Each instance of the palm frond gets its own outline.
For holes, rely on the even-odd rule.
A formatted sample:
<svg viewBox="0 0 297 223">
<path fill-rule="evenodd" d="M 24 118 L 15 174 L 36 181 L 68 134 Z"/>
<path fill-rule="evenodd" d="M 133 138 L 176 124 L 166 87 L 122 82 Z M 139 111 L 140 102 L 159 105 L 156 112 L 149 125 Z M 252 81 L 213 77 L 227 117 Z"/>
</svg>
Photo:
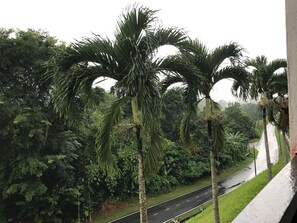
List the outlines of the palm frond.
<svg viewBox="0 0 297 223">
<path fill-rule="evenodd" d="M 180 134 L 181 140 L 186 149 L 191 152 L 194 152 L 198 151 L 198 147 L 197 146 L 194 142 L 190 134 L 190 127 L 191 119 L 195 118 L 194 117 L 194 115 L 192 112 L 188 111 L 188 113 L 187 111 L 181 121 L 180 130 Z"/>
<path fill-rule="evenodd" d="M 140 40 L 138 39 L 142 37 L 144 30 L 148 30 L 152 28 L 153 22 L 157 19 L 155 15 L 157 11 L 156 10 L 152 10 L 148 8 L 140 6 L 141 7 L 132 7 L 130 8 L 122 14 L 118 23 L 116 35 L 116 39 L 118 40 L 123 39 L 131 39 L 135 41 Z"/>
<path fill-rule="evenodd" d="M 216 48 L 209 54 L 208 59 L 210 62 L 210 66 L 212 67 L 214 74 L 222 64 L 228 58 L 233 65 L 238 65 L 238 63 L 240 59 L 242 56 L 243 48 L 239 45 L 236 43 L 231 42 L 230 44 L 226 44 L 222 46 Z"/>
<path fill-rule="evenodd" d="M 231 90 L 232 94 L 235 96 L 239 98 L 243 98 L 241 99 L 246 100 L 249 98 L 249 82 L 247 81 L 248 82 L 237 81 L 235 80 L 232 85 Z"/>
<path fill-rule="evenodd" d="M 197 39 L 193 40 L 190 39 L 183 44 L 183 49 L 181 49 L 181 50 L 183 57 L 183 61 L 187 61 L 187 63 L 192 63 L 195 67 L 195 69 L 197 69 L 204 74 L 204 78 L 206 78 L 205 73 L 208 77 L 208 74 L 212 72 L 211 67 L 209 63 L 208 56 L 209 52 L 206 46 L 201 42 Z"/>
<path fill-rule="evenodd" d="M 112 42 L 109 39 L 96 35 L 92 38 L 85 38 L 81 41 L 71 44 L 65 51 L 62 55 L 59 55 L 60 60 L 58 64 L 59 69 L 63 71 L 68 70 L 74 65 L 82 63 L 93 63 L 101 65 L 107 64 L 108 67 L 115 67 L 116 64 L 113 58 L 114 56 L 114 50 Z"/>
<path fill-rule="evenodd" d="M 155 35 L 155 29 L 153 25 L 156 23 L 157 19 L 155 16 L 156 11 L 150 9 L 145 7 L 139 7 L 137 6 L 133 8 L 129 8 L 128 11 L 124 12 L 118 24 L 116 35 L 116 41 L 115 48 L 118 52 L 119 58 L 126 60 L 126 62 L 128 58 L 129 63 L 126 63 L 129 67 L 129 69 L 133 68 L 131 64 L 135 63 L 135 60 L 147 60 L 149 56 L 152 56 L 153 51 L 158 47 L 158 43 L 154 37 Z M 125 61 L 120 62 L 125 63 Z"/>
<path fill-rule="evenodd" d="M 280 75 L 277 71 L 281 71 L 279 70 L 284 69 L 287 67 L 287 63 L 286 60 L 282 59 L 278 59 L 271 61 L 268 65 L 267 63 L 266 71 L 269 75 L 270 76 L 266 75 L 270 78 L 263 81 L 267 81 L 267 85 L 269 85 L 269 89 L 274 87 L 278 84 L 282 84 L 275 81 L 286 82 L 285 78 L 284 80 L 283 78 L 286 76 L 281 77 L 281 73 Z M 286 71 L 282 71 L 283 74 Z M 280 76 L 281 78 L 279 78 Z"/>
<path fill-rule="evenodd" d="M 194 71 L 195 73 L 195 68 L 189 63 L 180 56 L 182 55 L 175 55 L 173 56 L 169 56 L 165 58 L 157 60 L 154 62 L 159 69 L 158 72 L 162 72 L 166 77 L 162 82 L 161 84 L 163 85 L 165 89 L 171 85 L 171 84 L 178 83 L 178 82 L 185 83 L 186 81 L 187 80 L 183 77 L 189 78 L 192 76 L 195 76 Z M 192 78 L 195 79 L 194 77 Z"/>
<path fill-rule="evenodd" d="M 225 134 L 222 122 L 223 121 L 216 118 L 218 117 L 214 118 L 213 118 L 211 122 L 212 124 L 212 138 L 213 148 L 216 153 L 219 151 L 221 151 L 223 149 L 224 141 Z"/>
<path fill-rule="evenodd" d="M 168 74 L 173 73 L 178 73 L 178 71 L 182 68 L 183 64 L 181 64 L 180 59 L 181 58 L 177 55 L 173 55 L 175 56 L 168 56 L 164 58 L 157 58 L 157 59 L 153 61 L 153 65 L 158 69 L 155 71 L 163 74 L 167 76 Z"/>
<path fill-rule="evenodd" d="M 158 81 L 157 81 L 152 78 L 146 81 L 141 88 L 142 90 L 143 91 L 139 92 L 137 97 L 143 117 L 143 122 L 144 128 L 149 129 L 152 123 L 157 123 L 159 122 L 158 118 L 160 117 L 161 107 L 161 95 L 159 91 Z"/>
<path fill-rule="evenodd" d="M 183 78 L 177 75 L 170 75 L 172 76 L 167 76 L 161 83 L 161 94 L 164 94 L 168 88 L 169 87 L 173 84 L 178 83 L 182 83 L 184 82 Z"/>
<path fill-rule="evenodd" d="M 158 169 L 160 162 L 161 158 L 163 157 L 164 151 L 164 140 L 160 127 L 153 125 L 150 130 L 150 143 L 149 147 L 145 160 L 145 171 L 147 175 L 149 175 L 155 173 Z"/>
<path fill-rule="evenodd" d="M 80 102 L 91 105 L 93 92 L 92 85 L 97 78 L 101 76 L 109 76 L 106 71 L 98 67 L 92 67 L 78 66 L 67 72 L 59 72 L 55 74 L 55 78 L 53 80 L 54 87 L 53 90 L 53 99 L 55 110 L 69 122 L 69 124 L 73 124 L 78 120 L 76 120 L 79 108 L 83 106 Z"/>
<path fill-rule="evenodd" d="M 198 39 L 190 39 L 184 43 L 184 51 L 181 52 L 189 52 L 194 55 L 198 55 L 202 57 L 202 58 L 206 58 L 209 52 L 209 51 L 205 44 L 204 44 Z"/>
<path fill-rule="evenodd" d="M 244 67 L 238 66 L 227 66 L 217 71 L 214 76 L 214 83 L 216 83 L 224 79 L 231 79 L 235 80 L 240 84 L 244 85 L 248 80 L 248 74 Z"/>
<path fill-rule="evenodd" d="M 273 93 L 277 93 L 279 95 L 284 95 L 288 94 L 288 86 L 287 73 L 286 71 L 280 74 L 273 75 L 270 82 L 270 87 L 271 85 L 270 91 Z"/>
<path fill-rule="evenodd" d="M 267 65 L 267 71 L 268 73 L 272 73 L 272 74 L 279 69 L 283 68 L 287 68 L 287 61 L 284 59 L 276 59 L 272 61 L 268 64 Z"/>
<path fill-rule="evenodd" d="M 119 123 L 121 115 L 121 107 L 127 100 L 126 96 L 115 101 L 111 106 L 103 118 L 100 126 L 102 126 L 96 138 L 96 144 L 99 163 L 109 174 L 113 174 L 117 172 L 117 167 L 114 159 L 112 154 L 111 143 L 112 132 L 114 127 Z"/>
<path fill-rule="evenodd" d="M 273 62 L 268 63 L 266 56 L 259 56 L 254 59 L 248 60 L 245 63 L 247 67 L 252 67 L 255 69 L 250 72 L 250 94 L 251 98 L 256 99 L 264 93 L 267 94 L 267 98 L 271 98 L 274 93 L 279 93 L 275 91 L 279 91 L 281 87 L 286 89 L 285 83 L 287 81 L 280 76 L 282 75 L 275 72 L 281 68 L 286 68 L 287 64 L 285 60 L 281 59 L 277 59 L 272 61 Z M 283 87 L 280 86 L 283 85 Z"/>
<path fill-rule="evenodd" d="M 159 28 L 154 34 L 154 39 L 156 39 L 158 44 L 158 47 L 168 45 L 174 46 L 178 48 L 179 49 L 183 49 L 185 42 L 187 39 L 187 37 L 182 29 L 174 28 Z"/>
<path fill-rule="evenodd" d="M 199 92 L 200 92 L 197 86 L 192 84 L 187 84 L 184 88 L 184 102 L 187 107 L 187 110 L 194 114 L 196 113 L 196 111 L 198 103 L 198 99 L 200 96 Z"/>
<path fill-rule="evenodd" d="M 253 67 L 258 70 L 262 70 L 263 68 L 264 67 L 265 67 L 267 63 L 267 59 L 266 57 L 262 55 L 263 56 L 258 56 L 254 59 L 249 59 L 245 61 L 246 68 L 247 67 Z"/>
</svg>

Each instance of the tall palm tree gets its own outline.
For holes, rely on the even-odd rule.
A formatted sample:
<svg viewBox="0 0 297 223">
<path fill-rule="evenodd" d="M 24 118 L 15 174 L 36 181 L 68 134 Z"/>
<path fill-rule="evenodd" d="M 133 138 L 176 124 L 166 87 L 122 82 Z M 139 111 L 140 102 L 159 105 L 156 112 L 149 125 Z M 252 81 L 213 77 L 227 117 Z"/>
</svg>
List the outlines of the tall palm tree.
<svg viewBox="0 0 297 223">
<path fill-rule="evenodd" d="M 198 98 L 207 100 L 205 108 L 209 143 L 210 153 L 210 159 L 212 183 L 212 192 L 214 207 L 214 218 L 216 223 L 220 222 L 218 202 L 218 193 L 216 176 L 217 172 L 215 162 L 215 157 L 217 156 L 217 152 L 222 148 L 224 139 L 224 132 L 222 124 L 222 119 L 219 112 L 219 107 L 211 98 L 210 94 L 215 84 L 224 79 L 236 79 L 238 84 L 243 83 L 245 78 L 245 71 L 239 66 L 242 53 L 242 49 L 237 43 L 231 43 L 218 47 L 211 51 L 202 43 L 196 39 L 187 41 L 184 50 L 179 58 L 176 58 L 175 66 L 179 66 L 175 70 L 178 72 L 166 78 L 163 83 L 164 87 L 166 87 L 175 82 L 182 82 L 185 86 L 185 100 L 188 106 L 188 110 L 182 121 L 180 129 L 181 139 L 185 146 L 193 150 L 197 147 L 191 138 L 189 130 L 189 124 L 191 120 L 197 116 L 197 110 Z"/>
<path fill-rule="evenodd" d="M 276 123 L 277 128 L 281 131 L 283 139 L 285 149 L 284 154 L 284 158 L 286 163 L 288 163 L 289 162 L 290 152 L 289 140 L 287 136 L 289 128 L 289 116 L 288 101 L 288 97 L 287 97 L 283 95 L 278 95 L 274 100 L 274 106 L 279 112 L 279 116 L 275 123 Z"/>
<path fill-rule="evenodd" d="M 271 101 L 279 86 L 278 86 L 281 82 L 279 73 L 277 71 L 282 68 L 286 68 L 287 66 L 286 60 L 282 59 L 277 59 L 269 62 L 265 56 L 259 56 L 254 59 L 248 59 L 245 63 L 248 68 L 252 68 L 252 71 L 250 71 L 249 79 L 249 83 L 241 89 L 235 84 L 233 87 L 234 92 L 241 92 L 239 93 L 243 98 L 247 98 L 248 96 L 253 99 L 258 100 L 260 99 L 260 105 L 262 109 L 262 116 L 264 128 L 264 136 L 265 142 L 266 158 L 268 173 L 268 180 L 270 181 L 272 178 L 272 169 L 271 165 L 269 149 L 267 131 L 267 111 L 269 111 L 270 120 L 273 120 L 273 111 L 271 105 Z"/>
<path fill-rule="evenodd" d="M 145 7 L 133 7 L 123 14 L 118 24 L 114 40 L 95 35 L 93 38 L 87 38 L 70 46 L 60 55 L 54 59 L 56 64 L 53 74 L 54 86 L 54 102 L 56 110 L 62 115 L 70 121 L 74 120 L 77 113 L 76 105 L 76 101 L 82 98 L 86 99 L 88 103 L 92 103 L 92 86 L 95 80 L 100 77 L 106 77 L 114 79 L 116 82 L 115 87 L 121 90 L 121 96 L 111 106 L 105 115 L 101 124 L 102 128 L 97 137 L 98 156 L 101 165 L 105 167 L 108 172 L 113 173 L 117 169 L 115 160 L 113 158 L 111 147 L 111 136 L 113 129 L 120 121 L 121 107 L 128 100 L 131 104 L 133 116 L 133 123 L 137 145 L 140 213 L 140 222 L 148 222 L 147 211 L 145 181 L 145 175 L 156 168 L 162 149 L 162 136 L 158 121 L 160 106 L 159 80 L 158 73 L 166 69 L 162 59 L 158 59 L 154 58 L 159 47 L 166 45 L 172 45 L 180 48 L 186 37 L 182 31 L 174 28 L 155 28 L 157 20 L 155 13 L 157 12 Z M 142 139 L 145 131 L 150 137 L 150 145 L 145 157 Z"/>
<path fill-rule="evenodd" d="M 285 163 L 289 162 L 289 149 L 290 151 L 289 141 L 287 137 L 288 132 L 289 128 L 289 119 L 288 98 L 288 90 L 287 73 L 285 69 L 285 72 L 280 73 L 275 79 L 275 83 L 273 89 L 272 89 L 275 94 L 277 94 L 274 98 L 273 103 L 273 107 L 277 109 L 279 113 L 278 119 L 276 119 L 275 124 L 282 134 L 284 144 L 286 149 L 285 149 L 284 153 Z"/>
</svg>

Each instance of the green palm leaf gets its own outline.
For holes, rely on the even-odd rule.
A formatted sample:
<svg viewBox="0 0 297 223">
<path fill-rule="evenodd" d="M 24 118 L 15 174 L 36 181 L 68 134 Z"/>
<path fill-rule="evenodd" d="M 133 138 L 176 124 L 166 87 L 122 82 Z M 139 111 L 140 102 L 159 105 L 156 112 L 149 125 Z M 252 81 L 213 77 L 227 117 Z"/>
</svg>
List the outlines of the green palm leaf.
<svg viewBox="0 0 297 223">
<path fill-rule="evenodd" d="M 160 162 L 160 161 L 163 156 L 164 150 L 165 150 L 164 145 L 164 140 L 160 127 L 156 126 L 151 126 L 150 135 L 150 144 L 148 152 L 146 156 L 145 163 L 145 171 L 147 175 L 149 175 L 155 173 L 158 169 Z"/>
<path fill-rule="evenodd" d="M 114 61 L 112 57 L 114 56 L 113 45 L 109 39 L 105 39 L 96 35 L 92 38 L 86 38 L 82 41 L 80 41 L 69 46 L 61 57 L 58 65 L 61 71 L 71 68 L 73 65 L 85 62 L 92 63 L 90 62 L 102 64 L 109 63 L 114 67 Z"/>
<path fill-rule="evenodd" d="M 236 81 L 238 85 L 242 85 L 248 81 L 248 74 L 244 68 L 245 67 L 237 66 L 227 66 L 217 71 L 215 76 L 214 77 L 214 82 L 216 83 L 220 81 L 221 80 L 228 79 L 232 79 Z"/>
<path fill-rule="evenodd" d="M 208 73 L 211 73 L 210 65 L 208 59 L 209 50 L 207 48 L 204 44 L 197 39 L 193 40 L 190 40 L 185 42 L 184 46 L 184 50 L 182 50 L 183 56 L 183 61 L 188 61 L 194 65 L 200 72 L 204 73 L 204 75 Z M 203 77 L 206 78 L 206 76 Z"/>
<path fill-rule="evenodd" d="M 187 37 L 182 29 L 172 28 L 161 28 L 156 31 L 154 37 L 157 41 L 158 43 L 158 47 L 167 45 L 171 45 L 176 47 L 181 50 L 182 49 L 184 48 L 185 42 L 187 39 Z"/>
<path fill-rule="evenodd" d="M 216 153 L 219 151 L 221 151 L 223 149 L 225 134 L 222 122 L 222 120 L 213 119 L 212 122 L 212 134 L 213 144 L 213 148 Z"/>
<path fill-rule="evenodd" d="M 284 59 L 276 59 L 272 61 L 267 65 L 267 73 L 273 73 L 278 70 L 282 68 L 286 68 L 287 66 L 287 61 Z"/>
<path fill-rule="evenodd" d="M 135 7 L 133 8 L 129 8 L 127 12 L 126 10 L 122 15 L 118 23 L 116 38 L 117 39 L 124 39 L 129 38 L 134 40 L 138 40 L 141 36 L 143 31 L 152 29 L 153 22 L 157 19 L 155 15 L 157 11 L 144 7 Z"/>
<path fill-rule="evenodd" d="M 190 127 L 191 119 L 195 118 L 194 117 L 194 115 L 190 112 L 186 112 L 182 120 L 181 121 L 180 130 L 180 134 L 181 140 L 186 149 L 191 152 L 195 152 L 198 151 L 198 147 L 197 146 L 194 142 L 191 136 L 190 131 Z"/>
<path fill-rule="evenodd" d="M 117 100 L 111 105 L 111 106 L 105 115 L 104 116 L 101 125 L 102 126 L 98 135 L 97 136 L 96 141 L 97 151 L 99 162 L 99 163 L 109 174 L 113 174 L 117 172 L 117 167 L 114 159 L 112 154 L 111 143 L 112 132 L 114 127 L 119 123 L 121 115 L 121 107 L 127 100 L 126 96 L 122 98 Z"/>
<path fill-rule="evenodd" d="M 92 105 L 93 91 L 92 87 L 93 83 L 98 77 L 103 76 L 113 76 L 106 71 L 99 67 L 76 66 L 67 72 L 59 72 L 55 74 L 54 81 L 53 96 L 52 100 L 53 100 L 56 111 L 67 120 L 70 124 L 74 124 L 77 120 L 77 115 L 79 110 L 80 102 L 83 100 L 86 105 Z"/>
<path fill-rule="evenodd" d="M 242 54 L 243 48 L 236 43 L 232 43 L 228 44 L 215 48 L 209 55 L 210 66 L 213 68 L 213 72 L 216 72 L 221 65 L 226 59 L 230 60 L 232 64 L 237 64 L 242 56 Z"/>
<path fill-rule="evenodd" d="M 277 93 L 279 95 L 284 95 L 288 94 L 288 86 L 287 73 L 286 71 L 280 74 L 275 75 L 271 78 L 271 82 L 270 83 L 272 92 Z"/>
<path fill-rule="evenodd" d="M 249 95 L 249 79 L 248 77 L 246 81 L 242 81 L 240 80 L 238 81 L 236 80 L 233 82 L 231 90 L 233 95 L 243 99 L 246 100 L 248 99 Z"/>
<path fill-rule="evenodd" d="M 255 99 L 257 100 L 259 96 L 260 96 L 265 93 L 270 100 L 272 96 L 275 92 L 272 90 L 276 88 L 277 85 L 281 85 L 285 86 L 284 82 L 287 80 L 280 78 L 277 76 L 282 76 L 278 74 L 275 72 L 282 68 L 286 68 L 287 64 L 285 60 L 281 59 L 277 59 L 269 63 L 268 62 L 266 57 L 264 56 L 259 56 L 254 59 L 248 60 L 245 63 L 247 67 L 251 67 L 254 69 L 250 72 L 249 79 L 250 85 L 249 90 L 251 98 Z M 280 81 L 278 84 L 278 80 Z"/>
</svg>

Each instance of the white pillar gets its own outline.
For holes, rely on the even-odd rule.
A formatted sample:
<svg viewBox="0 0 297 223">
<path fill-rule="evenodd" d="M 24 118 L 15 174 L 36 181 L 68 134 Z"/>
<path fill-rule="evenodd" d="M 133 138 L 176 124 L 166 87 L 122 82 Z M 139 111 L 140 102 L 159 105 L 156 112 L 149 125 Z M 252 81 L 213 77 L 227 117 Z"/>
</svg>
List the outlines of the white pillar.
<svg viewBox="0 0 297 223">
<path fill-rule="evenodd" d="M 290 141 L 291 153 L 292 155 L 297 153 L 297 0 L 286 0 L 286 22 L 287 44 L 287 49 L 288 71 L 288 76 L 289 98 L 289 104 L 290 136 Z"/>
</svg>

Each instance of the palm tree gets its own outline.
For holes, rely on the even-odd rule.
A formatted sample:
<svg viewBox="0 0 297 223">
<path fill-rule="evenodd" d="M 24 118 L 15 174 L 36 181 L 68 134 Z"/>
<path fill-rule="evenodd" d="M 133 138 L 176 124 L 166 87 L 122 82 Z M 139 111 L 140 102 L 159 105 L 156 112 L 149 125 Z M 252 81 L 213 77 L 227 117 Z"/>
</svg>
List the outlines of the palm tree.
<svg viewBox="0 0 297 223">
<path fill-rule="evenodd" d="M 279 112 L 279 116 L 277 120 L 276 119 L 276 124 L 277 128 L 281 131 L 283 139 L 285 149 L 284 154 L 284 158 L 286 163 L 288 163 L 289 162 L 290 152 L 289 140 L 287 136 L 289 128 L 289 116 L 288 101 L 288 97 L 286 97 L 283 95 L 278 95 L 274 100 L 274 106 Z"/>
<path fill-rule="evenodd" d="M 287 73 L 286 71 L 281 73 L 275 77 L 275 83 L 273 87 L 273 91 L 278 95 L 274 96 L 273 105 L 273 107 L 277 109 L 279 111 L 279 115 L 275 122 L 275 124 L 282 134 L 283 140 L 285 147 L 284 156 L 286 163 L 289 162 L 289 149 L 290 151 L 289 141 L 287 137 L 288 132 L 289 128 L 289 119 L 288 98 L 288 86 L 287 77 Z"/>
<path fill-rule="evenodd" d="M 285 59 L 278 59 L 271 61 L 269 64 L 265 56 L 259 56 L 254 59 L 247 60 L 245 63 L 248 68 L 253 68 L 249 76 L 249 83 L 243 88 L 239 90 L 241 97 L 245 98 L 249 97 L 256 100 L 260 99 L 260 105 L 262 109 L 262 116 L 264 128 L 264 138 L 265 142 L 266 158 L 268 173 L 268 180 L 270 181 L 272 178 L 272 171 L 270 157 L 268 141 L 266 122 L 267 115 L 267 111 L 269 111 L 269 117 L 273 122 L 273 111 L 271 105 L 271 101 L 273 98 L 273 96 L 276 92 L 275 91 L 280 83 L 280 75 L 276 72 L 282 68 L 286 68 L 287 64 Z M 234 92 L 238 92 L 238 86 L 234 84 L 233 88 Z"/>
<path fill-rule="evenodd" d="M 180 129 L 181 139 L 185 146 L 193 150 L 197 147 L 191 138 L 189 130 L 189 124 L 191 120 L 197 116 L 197 110 L 198 98 L 206 100 L 205 112 L 206 116 L 209 143 L 212 184 L 212 192 L 214 207 L 214 218 L 216 223 L 220 222 L 218 203 L 218 193 L 216 176 L 217 172 L 215 162 L 215 158 L 219 150 L 222 148 L 224 139 L 224 132 L 222 124 L 222 118 L 219 111 L 219 107 L 211 98 L 210 94 L 215 84 L 224 79 L 236 79 L 238 84 L 243 83 L 245 78 L 245 71 L 239 66 L 242 53 L 242 49 L 238 44 L 234 43 L 227 44 L 216 48 L 212 51 L 208 50 L 206 46 L 197 40 L 189 40 L 185 45 L 185 49 L 180 57 L 176 58 L 175 69 L 178 73 L 173 76 L 172 75 L 166 78 L 163 83 L 165 88 L 171 84 L 177 82 L 181 82 L 185 84 L 185 101 L 188 106 L 188 110 L 182 121 Z M 224 63 L 228 61 L 232 63 Z"/>
<path fill-rule="evenodd" d="M 92 88 L 94 81 L 101 77 L 113 78 L 116 82 L 115 87 L 121 90 L 121 96 L 111 106 L 105 115 L 101 124 L 102 128 L 97 137 L 97 141 L 98 155 L 100 163 L 109 173 L 114 173 L 117 169 L 115 160 L 113 158 L 111 147 L 111 136 L 113 129 L 120 121 L 121 107 L 127 101 L 131 103 L 133 118 L 133 126 L 135 133 L 137 145 L 138 165 L 139 198 L 140 206 L 140 222 L 148 222 L 147 211 L 145 181 L 145 175 L 156 168 L 162 149 L 162 134 L 158 122 L 160 107 L 159 79 L 158 73 L 166 69 L 162 59 L 155 59 L 156 52 L 161 46 L 170 45 L 181 47 L 186 37 L 182 31 L 174 28 L 155 28 L 157 20 L 155 16 L 156 12 L 145 7 L 133 7 L 123 14 L 118 23 L 114 41 L 97 35 L 92 38 L 87 38 L 70 46 L 60 55 L 54 58 L 56 65 L 53 73 L 54 87 L 54 102 L 56 110 L 68 120 L 74 122 L 77 113 L 76 102 L 80 99 L 85 99 L 89 105 L 92 101 Z M 150 145 L 145 157 L 142 140 L 144 132 L 150 136 Z"/>
</svg>

